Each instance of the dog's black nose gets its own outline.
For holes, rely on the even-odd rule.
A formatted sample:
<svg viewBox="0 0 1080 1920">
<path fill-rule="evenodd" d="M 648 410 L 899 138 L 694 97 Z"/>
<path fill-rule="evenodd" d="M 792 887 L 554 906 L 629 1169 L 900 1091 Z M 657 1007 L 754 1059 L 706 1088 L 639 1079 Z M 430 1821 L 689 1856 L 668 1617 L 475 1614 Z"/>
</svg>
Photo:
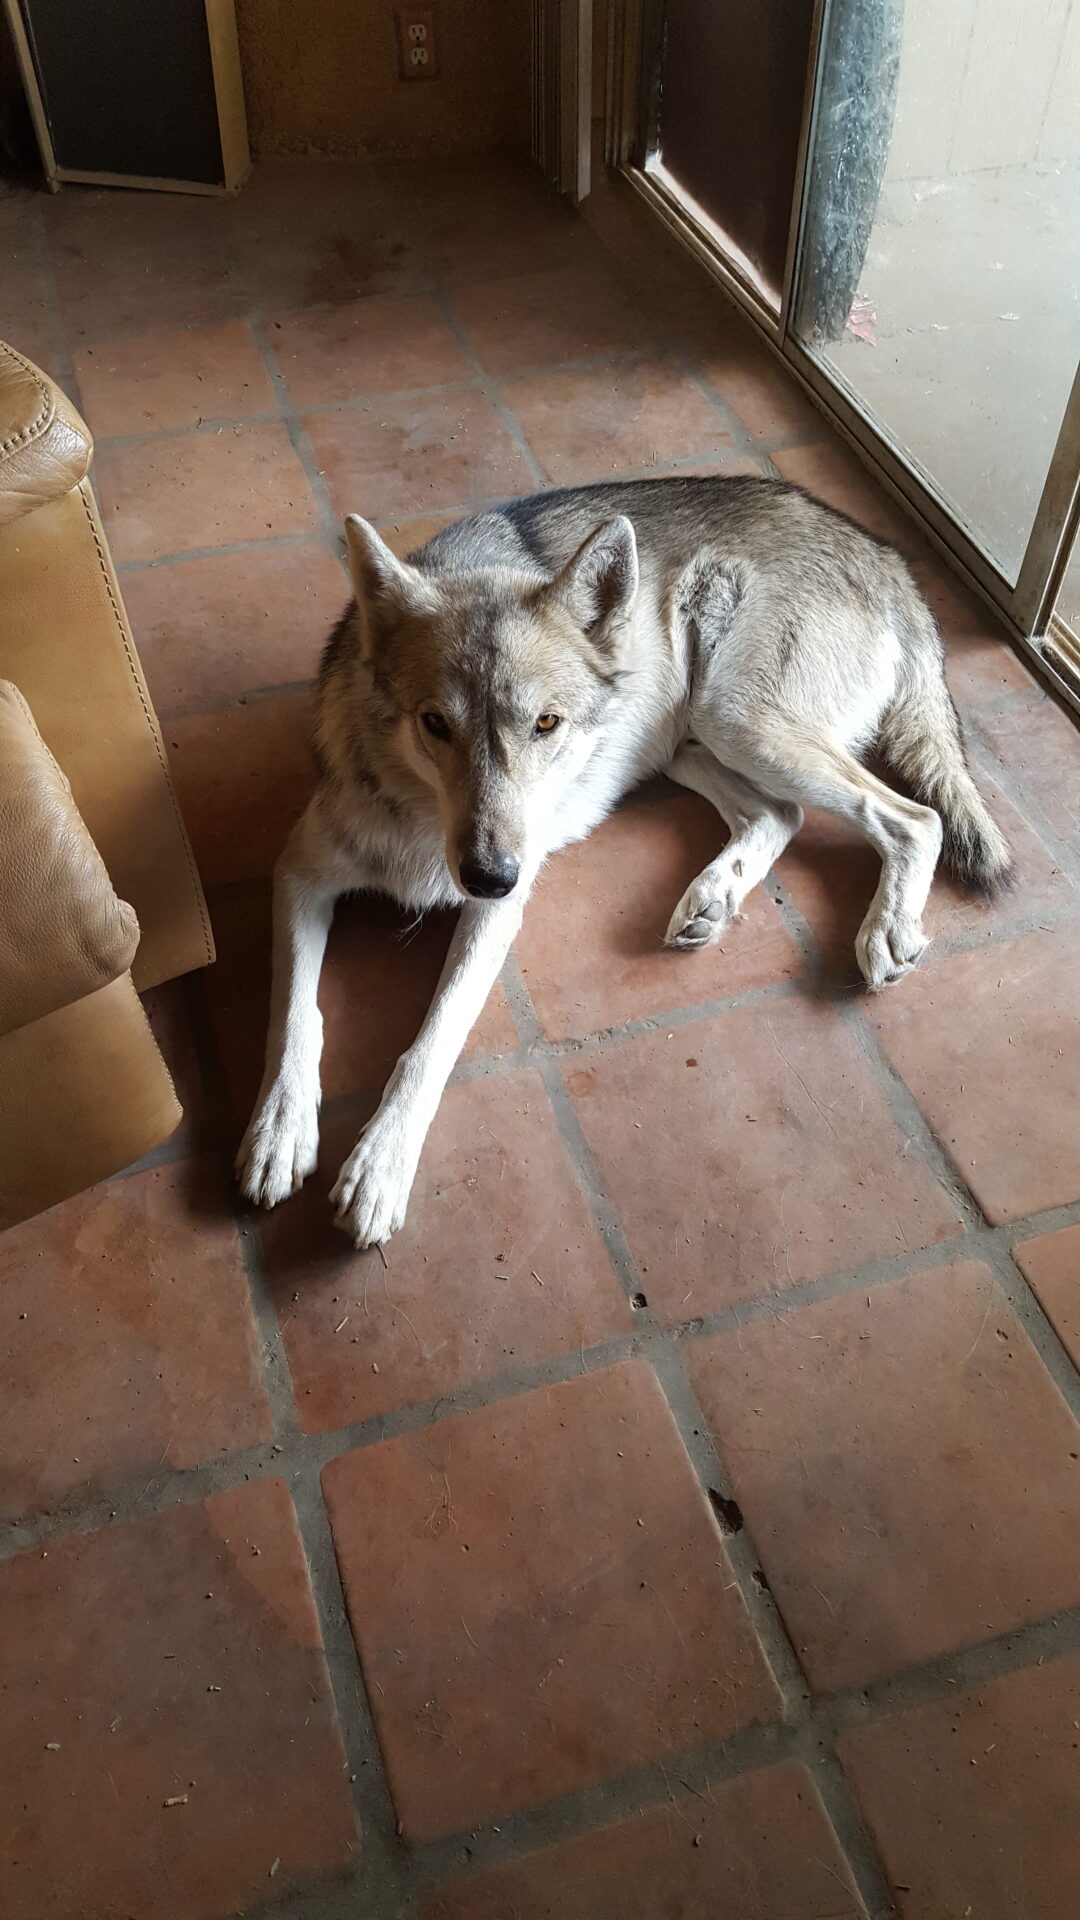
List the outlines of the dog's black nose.
<svg viewBox="0 0 1080 1920">
<path fill-rule="evenodd" d="M 460 869 L 461 884 L 467 893 L 476 898 L 485 899 L 499 899 L 510 894 L 517 882 L 520 870 L 519 864 L 510 854 L 497 854 L 486 860 L 470 859 L 462 861 Z"/>
</svg>

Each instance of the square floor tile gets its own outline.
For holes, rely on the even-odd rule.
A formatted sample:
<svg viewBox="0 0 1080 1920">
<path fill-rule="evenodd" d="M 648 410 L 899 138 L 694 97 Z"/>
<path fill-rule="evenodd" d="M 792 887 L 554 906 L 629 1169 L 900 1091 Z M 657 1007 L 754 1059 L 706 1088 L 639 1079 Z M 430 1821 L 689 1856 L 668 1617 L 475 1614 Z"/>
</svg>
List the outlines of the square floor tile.
<svg viewBox="0 0 1080 1920">
<path fill-rule="evenodd" d="M 440 284 L 451 287 L 474 280 L 484 281 L 513 274 L 555 269 L 595 254 L 595 245 L 577 217 L 529 161 L 504 153 L 444 161 L 437 170 L 427 162 L 406 162 L 383 172 L 393 192 L 400 230 L 409 235 Z"/>
<path fill-rule="evenodd" d="M 445 394 L 424 394 L 363 403 L 335 413 L 309 415 L 306 424 L 319 466 L 326 477 L 337 512 L 356 512 L 373 519 L 423 514 L 475 500 L 500 498 L 530 490 L 532 472 L 492 401 L 478 391 L 464 389 Z"/>
<path fill-rule="evenodd" d="M 231 702 L 244 693 L 311 679 L 316 673 L 321 652 L 351 593 L 345 573 L 327 545 L 312 540 L 186 559 L 129 572 L 123 580 L 124 599 L 148 685 L 159 714 Z"/>
<path fill-rule="evenodd" d="M 995 1224 L 1073 1200 L 1080 1192 L 1075 1142 L 1080 1135 L 1080 1010 L 1075 989 L 1076 931 L 1058 932 L 1038 932 L 937 963 L 869 1002 L 868 1012 L 896 1069 L 903 1077 L 988 1218 Z"/>
<path fill-rule="evenodd" d="M 733 447 L 734 443 L 719 414 L 696 383 L 674 361 L 650 360 L 542 373 L 507 382 L 504 393 L 549 481 L 559 484 L 606 480 L 629 471 Z"/>
<path fill-rule="evenodd" d="M 564 1063 L 564 1074 L 608 1196 L 618 1211 L 650 1305 L 668 1321 L 686 1321 L 914 1246 L 929 1245 L 958 1230 L 953 1205 L 894 1123 L 883 1093 L 833 1008 L 817 1000 L 800 999 L 766 1004 L 679 1026 Z"/>
<path fill-rule="evenodd" d="M 47 276 L 31 220 L 11 216 L 7 207 L 0 204 L 0 239 L 4 260 L 4 281 L 0 302 L 0 338 L 40 366 L 39 352 L 49 352 L 52 336 L 52 306 Z"/>
<path fill-rule="evenodd" d="M 68 186 L 41 205 L 62 314 L 72 340 L 101 341 L 188 326 L 213 326 L 237 316 L 242 295 L 228 273 L 220 202 L 191 195 Z"/>
<path fill-rule="evenodd" d="M 664 949 L 662 937 L 684 889 L 725 844 L 729 834 L 716 812 L 697 796 L 662 786 L 621 808 L 586 840 L 561 852 L 548 866 L 528 906 L 515 953 L 547 1034 L 554 1039 L 583 1035 L 633 1019 L 704 1002 L 793 976 L 802 970 L 802 958 L 769 897 L 759 887 L 747 900 L 745 914 L 718 945 L 693 955 Z"/>
<path fill-rule="evenodd" d="M 572 361 L 648 350 L 656 336 L 640 308 L 598 264 L 581 265 L 513 276 L 459 287 L 450 300 L 485 368 L 494 375 L 505 376 Z"/>
<path fill-rule="evenodd" d="M 1074 1654 L 982 1684 L 970 1693 L 949 1689 L 944 1699 L 841 1732 L 838 1743 L 841 1758 L 879 1849 L 899 1920 L 943 1920 L 966 1915 L 983 1920 L 1073 1920 L 1080 1867 L 1080 1796 L 1077 1791 L 1080 1659 Z"/>
<path fill-rule="evenodd" d="M 756 478 L 772 478 L 767 457 L 763 455 L 729 455 L 685 463 L 679 467 L 679 477 L 710 477 L 731 478 L 741 476 Z"/>
<path fill-rule="evenodd" d="M 410 1839 L 434 1839 L 644 1765 L 780 1712 L 780 1696 L 749 1623 L 711 1514 L 657 1382 L 645 1362 L 632 1362 L 461 1415 L 332 1461 L 322 1475 L 353 1629 L 359 1648 L 398 1818 Z"/>
<path fill-rule="evenodd" d="M 339 900 L 320 979 L 319 1000 L 325 1025 L 321 1072 L 325 1100 L 352 1094 L 380 1093 L 398 1057 L 416 1038 L 432 1000 L 452 934 L 453 913 L 429 913 L 422 922 L 384 897 L 367 894 Z M 210 900 L 219 960 L 206 976 L 210 1012 L 238 1122 L 245 1124 L 261 1080 L 269 1009 L 271 961 L 270 887 L 262 885 L 235 889 Z M 501 985 L 496 982 L 485 1009 L 462 1050 L 466 1059 L 513 1052 L 520 1042 Z"/>
<path fill-rule="evenodd" d="M 41 222 L 62 316 L 73 339 L 131 335 L 176 325 L 214 324 L 236 313 L 236 295 L 230 297 L 218 209 L 178 194 L 163 195 L 70 185 L 47 201 L 41 200 Z M 179 265 L 184 286 L 170 284 Z M 174 299 L 168 311 L 165 304 L 170 290 Z"/>
<path fill-rule="evenodd" d="M 269 337 L 283 377 L 296 405 L 306 406 L 347 400 L 358 396 L 432 387 L 475 377 L 475 367 L 449 325 L 439 303 L 432 297 L 386 295 L 339 305 L 301 310 L 270 324 Z"/>
<path fill-rule="evenodd" d="M 1041 810 L 1048 823 L 1075 856 L 1080 857 L 1080 727 L 1051 701 L 1030 709 L 981 717 L 980 730 L 1024 792 Z"/>
<path fill-rule="evenodd" d="M 1013 1256 L 1074 1363 L 1080 1369 L 1080 1224 L 1018 1242 L 1013 1251 Z"/>
<path fill-rule="evenodd" d="M 987 1267 L 964 1262 L 836 1298 L 684 1346 L 683 1356 L 771 1587 L 811 1681 L 819 1689 L 859 1684 L 994 1636 L 1080 1601 L 1080 1430 Z"/>
<path fill-rule="evenodd" d="M 275 414 L 278 402 L 258 348 L 247 322 L 238 320 L 213 328 L 197 328 L 138 336 L 78 350 L 73 356 L 84 416 L 96 438 L 199 426 L 205 420 Z"/>
<path fill-rule="evenodd" d="M 0 1753 L 7 1786 L 6 1841 L 0 1861 L 0 1907 L 8 1920 L 87 1920 L 90 1915 L 140 1916 L 140 1920 L 217 1920 L 319 1875 L 343 1870 L 357 1845 L 356 1825 L 301 1543 L 284 1483 L 274 1480 L 25 1554 L 0 1566 L 0 1603 L 6 1627 L 0 1639 Z"/>
<path fill-rule="evenodd" d="M 914 522 L 874 479 L 865 467 L 837 436 L 831 435 L 823 443 L 776 452 L 773 460 L 782 477 L 832 506 L 876 536 L 896 546 L 902 553 L 921 555 L 925 547 Z"/>
<path fill-rule="evenodd" d="M 672 1920 L 787 1920 L 799 1916 L 828 1916 L 830 1920 L 864 1920 L 865 1911 L 811 1776 L 800 1764 L 788 1762 L 713 1784 L 692 1796 L 674 1792 L 672 1803 L 529 1854 L 512 1862 L 449 1884 L 423 1910 L 424 1920 L 627 1920 L 628 1915 L 672 1916 Z"/>
<path fill-rule="evenodd" d="M 178 553 L 315 529 L 318 512 L 308 482 L 283 425 L 268 423 L 231 426 L 98 449 L 95 460 L 95 473 L 113 556 L 117 562 L 151 560 Z"/>
<path fill-rule="evenodd" d="M 0 1348 L 9 1385 L 0 1417 L 0 1511 L 8 1518 L 53 1507 L 66 1498 L 174 1468 L 190 1468 L 220 1454 L 270 1438 L 271 1428 L 239 1239 L 219 1175 L 211 1162 L 174 1164 L 95 1187 L 0 1236 Z"/>
<path fill-rule="evenodd" d="M 758 343 L 751 328 L 740 318 L 718 319 L 712 344 L 697 353 L 696 360 L 701 373 L 754 437 L 769 442 L 796 434 L 807 440 L 825 436 L 828 430 L 824 415 L 810 402 L 794 378 L 768 349 Z"/>
<path fill-rule="evenodd" d="M 1013 696 L 1039 697 L 1037 682 L 1008 643 L 993 614 L 934 563 L 914 563 L 912 570 L 916 583 L 935 615 L 945 647 L 947 680 L 962 715 Z"/>
<path fill-rule="evenodd" d="M 310 702 L 306 694 L 291 694 L 207 714 L 172 719 L 163 730 L 178 801 L 205 887 L 269 874 L 314 786 L 315 772 L 310 743 Z"/>
<path fill-rule="evenodd" d="M 303 1195 L 261 1222 L 261 1235 L 304 1429 L 319 1432 L 472 1387 L 482 1379 L 633 1331 L 634 1313 L 626 1301 L 587 1207 L 538 1074 L 524 1071 L 484 1078 L 448 1088 L 425 1147 L 404 1228 L 384 1249 L 359 1256 L 334 1223 L 328 1195 L 364 1115 L 341 1116 L 324 1123 L 320 1175 L 308 1183 Z"/>
<path fill-rule="evenodd" d="M 377 529 L 383 539 L 399 557 L 406 558 L 415 553 L 438 533 L 464 516 L 453 512 L 404 519 L 382 524 Z"/>
<path fill-rule="evenodd" d="M 830 970 L 850 985 L 862 984 L 854 952 L 856 937 L 876 891 L 881 869 L 880 857 L 854 827 L 836 817 L 807 808 L 803 828 L 778 861 L 777 876 L 819 944 Z M 975 937 L 992 940 L 1001 928 L 1041 909 L 1056 909 L 1076 895 L 1068 878 L 995 782 L 979 773 L 978 787 L 1013 851 L 1016 882 L 996 900 L 981 898 L 939 866 L 924 915 L 924 926 L 933 943 Z M 935 963 L 940 955 L 932 943 L 920 962 L 920 969 Z M 906 992 L 906 980 L 896 990 Z"/>
<path fill-rule="evenodd" d="M 652 234 L 645 229 L 636 259 L 619 248 L 615 249 L 627 275 L 634 279 L 636 294 L 661 329 L 663 341 L 681 355 L 698 361 L 710 358 L 731 329 L 731 306 L 726 296 L 683 256 L 679 260 L 663 254 Z"/>
<path fill-rule="evenodd" d="M 273 318 L 293 309 L 350 303 L 365 297 L 417 291 L 428 281 L 414 245 L 386 203 L 371 167 L 324 159 L 264 158 L 241 193 L 223 205 L 222 220 L 239 279 L 253 303 Z"/>
<path fill-rule="evenodd" d="M 0 337 L 34 366 L 68 391 L 74 402 L 78 400 L 59 352 L 63 339 L 46 307 L 34 311 L 28 299 L 27 306 L 9 322 L 0 310 Z"/>
</svg>

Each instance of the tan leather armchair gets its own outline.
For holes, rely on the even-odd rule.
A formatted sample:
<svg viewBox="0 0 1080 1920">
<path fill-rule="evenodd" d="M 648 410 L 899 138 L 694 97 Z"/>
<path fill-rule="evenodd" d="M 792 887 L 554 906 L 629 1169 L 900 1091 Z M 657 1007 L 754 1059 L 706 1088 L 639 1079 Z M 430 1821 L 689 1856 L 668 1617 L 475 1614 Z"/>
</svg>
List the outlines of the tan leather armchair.
<svg viewBox="0 0 1080 1920">
<path fill-rule="evenodd" d="M 203 893 L 169 778 L 161 736 L 145 685 L 87 476 L 93 443 L 78 414 L 46 375 L 0 343 L 0 680 L 9 683 L 0 700 L 0 1228 L 122 1168 L 167 1137 L 181 1117 L 171 1084 L 138 1002 L 137 992 L 214 960 L 214 949 Z"/>
</svg>

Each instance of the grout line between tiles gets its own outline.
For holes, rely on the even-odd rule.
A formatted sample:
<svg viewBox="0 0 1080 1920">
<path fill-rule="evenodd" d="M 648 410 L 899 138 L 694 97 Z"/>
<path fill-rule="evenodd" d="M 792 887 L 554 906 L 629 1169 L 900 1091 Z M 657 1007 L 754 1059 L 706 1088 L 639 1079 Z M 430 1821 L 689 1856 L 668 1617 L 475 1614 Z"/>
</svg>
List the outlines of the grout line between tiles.
<svg viewBox="0 0 1080 1920">
<path fill-rule="evenodd" d="M 393 1911 L 383 1895 L 401 1892 L 402 1863 L 392 1806 L 357 1650 L 349 1625 L 329 1520 L 320 1483 L 321 1462 L 305 1444 L 284 1337 L 287 1324 L 280 1322 L 266 1270 L 256 1216 L 239 1197 L 229 1166 L 226 1176 L 234 1220 L 241 1244 L 274 1429 L 270 1450 L 273 1472 L 285 1476 L 292 1499 L 319 1621 L 329 1686 L 345 1752 L 361 1832 L 358 1853 L 348 1877 L 349 1896 L 370 1893 L 378 1898 L 378 1912 L 389 1919 L 407 1909 L 395 1896 Z M 191 1028 L 208 1110 L 222 1116 L 232 1111 L 223 1061 L 207 1004 L 203 977 L 190 985 Z M 304 1895 L 304 1920 L 334 1920 L 339 1889 L 322 1885 Z"/>
<path fill-rule="evenodd" d="M 941 1188 L 948 1194 L 964 1227 L 983 1226 L 985 1217 L 951 1156 L 935 1135 L 909 1088 L 891 1063 L 860 1003 L 853 995 L 840 993 L 832 998 L 834 1009 L 853 1039 L 861 1057 L 883 1094 L 891 1116 L 906 1145 L 914 1147 Z M 786 926 L 798 940 L 820 976 L 825 973 L 824 960 L 812 932 L 780 881 L 774 877 L 770 890 Z"/>
<path fill-rule="evenodd" d="M 793 1725 L 805 1719 L 811 1697 L 806 1675 L 770 1588 L 750 1532 L 735 1500 L 731 1485 L 689 1379 L 673 1346 L 653 1352 L 651 1359 L 678 1431 L 716 1520 L 718 1535 L 738 1584 L 754 1635 L 762 1649 L 783 1696 L 785 1721 Z M 733 1519 L 722 1522 L 713 1495 L 727 1503 L 723 1511 Z"/>
<path fill-rule="evenodd" d="M 354 1801 L 362 1831 L 361 1848 L 351 1890 L 359 1896 L 362 1910 L 392 1920 L 385 1896 L 394 1896 L 394 1914 L 405 1911 L 408 1854 L 398 1835 L 397 1822 L 356 1643 L 351 1630 L 332 1531 L 322 1491 L 318 1467 L 302 1466 L 291 1473 L 289 1481 L 318 1612 L 329 1675 L 346 1754 Z"/>
<path fill-rule="evenodd" d="M 985 1259 L 1052 1380 L 1076 1420 L 1080 1423 L 1080 1373 L 1012 1253 L 1017 1236 L 1010 1229 L 1002 1229 L 997 1237 L 989 1241 L 981 1257 Z"/>
<path fill-rule="evenodd" d="M 310 528 L 300 532 L 281 534 L 224 543 L 220 545 L 174 551 L 147 559 L 115 562 L 116 571 L 121 580 L 130 576 L 180 564 L 214 559 L 266 549 L 273 550 L 311 546 L 321 547 L 327 544 L 325 535 L 318 529 Z M 340 558 L 340 542 L 336 535 L 331 544 L 336 557 Z"/>
<path fill-rule="evenodd" d="M 535 489 L 540 490 L 550 485 L 550 480 L 507 399 L 501 383 L 489 374 L 467 331 L 454 312 L 446 293 L 440 295 L 440 306 L 445 322 L 464 352 L 474 365 L 482 388 L 498 413 L 503 425 L 525 462 Z"/>
<path fill-rule="evenodd" d="M 1076 887 L 1080 887 L 1080 859 L 1042 812 L 1033 796 L 1019 784 L 998 754 L 993 742 L 983 734 L 979 725 L 981 713 L 968 718 L 965 734 L 969 757 L 976 769 L 1000 788 L 1017 812 L 1049 852 L 1055 863 Z"/>
<path fill-rule="evenodd" d="M 302 414 L 294 407 L 261 315 L 251 310 L 247 317 L 279 404 L 279 412 L 294 451 L 303 469 L 317 507 L 324 536 L 341 547 L 341 518 L 334 510 L 328 484 L 316 460 Z"/>
<path fill-rule="evenodd" d="M 803 1750 L 797 1742 L 793 1757 L 802 1758 L 813 1778 L 830 1822 L 867 1912 L 868 1920 L 893 1920 L 897 1910 L 872 1834 L 861 1813 L 833 1746 L 820 1736 L 812 1721 L 806 1728 L 808 1737 Z"/>
<path fill-rule="evenodd" d="M 886 1920 L 894 1912 L 880 1864 L 833 1747 L 838 1732 L 909 1708 L 946 1702 L 956 1690 L 974 1688 L 1037 1663 L 1065 1658 L 1080 1649 L 1080 1609 L 1074 1609 L 959 1653 L 946 1655 L 883 1681 L 817 1696 L 801 1721 L 776 1721 L 745 1727 L 723 1740 L 694 1747 L 608 1777 L 604 1781 L 436 1841 L 421 1843 L 412 1852 L 413 1883 L 420 1892 L 462 1870 L 462 1848 L 468 1848 L 470 1870 L 474 1873 L 673 1801 L 679 1789 L 708 1798 L 708 1788 L 788 1758 L 800 1761 L 811 1770 L 873 1920 Z"/>
<path fill-rule="evenodd" d="M 848 1293 L 869 1292 L 907 1274 L 947 1268 L 957 1258 L 982 1259 L 1001 1272 L 1000 1251 L 1019 1240 L 1080 1222 L 1080 1202 L 979 1234 L 960 1235 L 923 1249 L 912 1249 L 852 1269 L 679 1323 L 663 1323 L 646 1310 L 636 1314 L 637 1330 L 482 1378 L 468 1386 L 331 1429 L 306 1434 L 285 1414 L 286 1433 L 193 1468 L 168 1470 L 152 1475 L 132 1501 L 131 1482 L 113 1486 L 79 1503 L 74 1501 L 10 1524 L 0 1542 L 0 1559 L 59 1541 L 69 1533 L 91 1531 L 118 1517 L 138 1517 L 241 1486 L 252 1477 L 285 1472 L 302 1464 L 319 1469 L 334 1457 L 548 1386 L 586 1376 L 593 1371 L 637 1357 L 661 1363 L 684 1343 L 743 1327 L 762 1317 L 776 1318 Z M 238 1203 L 235 1216 L 249 1226 L 253 1223 Z M 133 1506 L 136 1512 L 119 1515 L 119 1508 Z"/>
</svg>

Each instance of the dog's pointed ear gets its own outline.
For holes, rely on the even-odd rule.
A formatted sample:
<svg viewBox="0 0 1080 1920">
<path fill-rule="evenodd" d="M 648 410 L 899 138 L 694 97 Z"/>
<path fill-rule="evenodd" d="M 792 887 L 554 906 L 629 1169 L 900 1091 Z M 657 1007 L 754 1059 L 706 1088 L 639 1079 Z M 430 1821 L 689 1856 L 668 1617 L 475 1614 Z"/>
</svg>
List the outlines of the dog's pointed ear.
<svg viewBox="0 0 1080 1920">
<path fill-rule="evenodd" d="M 418 570 L 396 556 L 371 525 L 355 514 L 345 518 L 345 536 L 350 575 L 357 604 L 370 623 L 430 607 L 433 600 L 432 593 Z"/>
<path fill-rule="evenodd" d="M 589 638 L 599 641 L 615 631 L 632 606 L 637 591 L 639 575 L 636 539 L 631 521 L 622 514 L 605 523 L 588 538 L 557 577 L 552 590 Z"/>
</svg>

